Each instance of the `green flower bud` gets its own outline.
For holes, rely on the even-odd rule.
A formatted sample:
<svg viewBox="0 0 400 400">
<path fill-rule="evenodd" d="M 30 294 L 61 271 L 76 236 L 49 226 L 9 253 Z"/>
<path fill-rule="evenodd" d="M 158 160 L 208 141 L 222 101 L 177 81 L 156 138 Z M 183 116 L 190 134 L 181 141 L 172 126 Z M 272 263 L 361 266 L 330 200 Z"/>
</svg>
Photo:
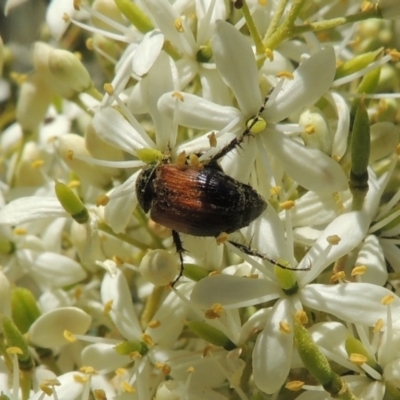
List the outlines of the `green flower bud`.
<svg viewBox="0 0 400 400">
<path fill-rule="evenodd" d="M 222 347 L 227 350 L 233 350 L 237 346 L 222 332 L 218 329 L 213 327 L 205 322 L 199 321 L 192 321 L 187 324 L 189 329 L 199 337 L 216 346 Z"/>
<path fill-rule="evenodd" d="M 122 13 L 140 32 L 145 33 L 150 31 L 154 29 L 153 25 L 151 21 L 147 15 L 135 4 L 128 0 L 115 0 L 116 5 Z"/>
<path fill-rule="evenodd" d="M 22 334 L 26 333 L 33 322 L 40 316 L 40 312 L 35 298 L 31 292 L 27 289 L 20 287 L 16 287 L 12 292 L 11 305 L 12 303 L 12 314 L 13 320 L 16 325 Z"/>
<path fill-rule="evenodd" d="M 89 216 L 88 211 L 82 202 L 68 186 L 62 183 L 57 181 L 55 185 L 55 189 L 56 195 L 58 199 L 63 207 L 72 217 L 75 221 L 81 224 L 88 222 Z"/>
</svg>

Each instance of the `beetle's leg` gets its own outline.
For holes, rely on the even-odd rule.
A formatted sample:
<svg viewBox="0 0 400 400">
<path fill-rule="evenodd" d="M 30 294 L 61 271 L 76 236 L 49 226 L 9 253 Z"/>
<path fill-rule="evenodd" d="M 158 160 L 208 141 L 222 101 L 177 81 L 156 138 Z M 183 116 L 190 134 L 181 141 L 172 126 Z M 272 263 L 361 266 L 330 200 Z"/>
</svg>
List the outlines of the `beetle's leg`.
<svg viewBox="0 0 400 400">
<path fill-rule="evenodd" d="M 265 109 L 270 94 L 273 89 L 272 89 L 265 98 L 263 103 L 257 113 L 248 123 L 243 133 L 239 136 L 234 139 L 224 147 L 211 158 L 209 162 L 211 164 L 215 164 L 218 160 L 237 147 L 239 147 L 246 137 L 252 135 L 252 129 L 256 124 L 258 122 L 262 119 L 260 116 Z"/>
<path fill-rule="evenodd" d="M 255 250 L 248 247 L 242 244 L 232 241 L 227 241 L 231 244 L 246 254 L 251 256 L 255 256 L 260 258 L 264 260 L 266 260 L 272 264 L 284 269 L 296 271 L 306 271 L 310 270 L 310 267 L 304 268 L 298 268 L 290 267 L 289 265 L 285 265 L 273 259 L 269 258 L 264 255 L 259 253 Z"/>
<path fill-rule="evenodd" d="M 173 241 L 180 259 L 180 271 L 177 277 L 171 284 L 172 287 L 177 283 L 182 276 L 183 274 L 184 269 L 183 260 L 183 253 L 186 251 L 184 250 L 182 241 L 178 232 L 172 229 L 172 233 Z"/>
</svg>

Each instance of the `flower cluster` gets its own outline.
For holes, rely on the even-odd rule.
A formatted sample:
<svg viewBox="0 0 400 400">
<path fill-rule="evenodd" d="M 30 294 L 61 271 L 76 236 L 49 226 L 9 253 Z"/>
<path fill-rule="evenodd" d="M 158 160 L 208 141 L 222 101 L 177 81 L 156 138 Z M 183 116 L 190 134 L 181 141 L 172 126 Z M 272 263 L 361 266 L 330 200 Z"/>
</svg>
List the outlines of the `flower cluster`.
<svg viewBox="0 0 400 400">
<path fill-rule="evenodd" d="M 0 218 L 0 398 L 13 400 L 164 399 L 260 399 L 272 394 L 274 399 L 400 399 L 400 266 L 399 113 L 400 7 L 398 0 L 360 1 L 164 0 L 107 0 L 81 1 L 51 0 L 47 8 L 45 27 L 32 47 L 31 69 L 25 74 L 15 74 L 13 61 L 19 57 L 12 42 L 0 42 L 1 155 Z M 26 8 L 22 1 L 8 0 L 5 15 Z M 246 193 L 262 198 L 258 214 Z"/>
</svg>

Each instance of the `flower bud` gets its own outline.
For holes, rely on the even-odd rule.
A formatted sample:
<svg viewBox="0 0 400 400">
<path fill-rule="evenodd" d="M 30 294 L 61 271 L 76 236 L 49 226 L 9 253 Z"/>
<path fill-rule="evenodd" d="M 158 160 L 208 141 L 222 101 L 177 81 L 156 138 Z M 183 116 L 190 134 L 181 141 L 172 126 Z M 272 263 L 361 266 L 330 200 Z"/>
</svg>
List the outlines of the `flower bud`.
<svg viewBox="0 0 400 400">
<path fill-rule="evenodd" d="M 156 286 L 160 286 L 167 285 L 173 281 L 178 272 L 178 263 L 176 257 L 168 252 L 160 249 L 151 251 L 144 256 L 139 267 L 143 277 L 152 283 Z"/>
<path fill-rule="evenodd" d="M 113 0 L 95 0 L 92 5 L 92 9 L 112 20 L 118 24 L 124 26 L 126 25 L 126 20 L 124 19 L 122 14 L 118 8 Z M 92 21 L 93 25 L 100 29 L 112 32 L 119 33 L 116 28 L 112 27 L 108 24 L 99 19 L 92 15 Z"/>
<path fill-rule="evenodd" d="M 45 80 L 51 90 L 63 97 L 68 99 L 89 89 L 93 86 L 89 73 L 77 57 L 72 53 L 65 50 L 55 49 L 42 42 L 36 42 L 34 49 L 34 66 L 41 79 Z"/>
<path fill-rule="evenodd" d="M 31 291 L 27 289 L 20 287 L 15 287 L 12 292 L 12 312 L 13 320 L 16 325 L 22 334 L 26 333 L 33 322 L 40 316 L 40 312 L 36 302 L 36 300 Z"/>
<path fill-rule="evenodd" d="M 299 124 L 303 127 L 304 131 L 301 135 L 307 147 L 316 148 L 324 152 L 325 154 L 330 155 L 332 151 L 332 139 L 327 122 L 325 119 L 323 114 L 315 107 L 312 107 L 302 112 L 299 120 Z"/>
<path fill-rule="evenodd" d="M 371 151 L 369 159 L 371 163 L 372 162 L 380 159 L 390 154 L 395 151 L 397 146 L 399 142 L 399 128 L 393 124 L 389 122 L 379 122 L 372 125 L 370 130 L 371 136 Z"/>
<path fill-rule="evenodd" d="M 37 129 L 39 125 L 44 119 L 49 105 L 52 99 L 53 94 L 46 84 L 37 73 L 33 73 L 21 86 L 16 111 L 16 117 L 23 130 L 33 131 Z"/>
</svg>

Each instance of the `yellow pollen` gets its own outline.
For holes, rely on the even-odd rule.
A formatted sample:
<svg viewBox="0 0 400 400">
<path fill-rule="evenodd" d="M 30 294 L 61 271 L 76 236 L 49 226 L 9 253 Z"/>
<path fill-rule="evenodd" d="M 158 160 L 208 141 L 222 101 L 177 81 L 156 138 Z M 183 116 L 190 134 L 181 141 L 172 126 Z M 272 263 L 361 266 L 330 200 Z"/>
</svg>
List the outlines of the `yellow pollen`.
<svg viewBox="0 0 400 400">
<path fill-rule="evenodd" d="M 186 165 L 186 154 L 183 150 L 178 156 L 176 162 L 176 166 L 177 164 L 178 168 L 184 168 Z"/>
<path fill-rule="evenodd" d="M 280 321 L 279 325 L 279 329 L 281 333 L 289 334 L 292 331 L 290 326 L 289 325 L 286 321 Z"/>
<path fill-rule="evenodd" d="M 184 97 L 182 93 L 180 92 L 175 92 L 172 94 L 172 98 L 173 97 L 181 101 L 182 102 L 184 101 Z"/>
<path fill-rule="evenodd" d="M 291 72 L 287 71 L 280 71 L 276 76 L 279 78 L 285 78 L 291 80 L 295 77 L 294 76 Z"/>
<path fill-rule="evenodd" d="M 94 389 L 93 392 L 95 400 L 107 400 L 107 397 L 105 391 L 102 389 Z"/>
<path fill-rule="evenodd" d="M 400 52 L 396 49 L 391 49 L 387 51 L 387 55 L 388 53 L 392 58 L 392 60 L 396 62 L 400 60 Z"/>
<path fill-rule="evenodd" d="M 135 360 L 141 358 L 142 356 L 138 351 L 134 351 L 130 353 L 129 356 L 131 360 Z"/>
<path fill-rule="evenodd" d="M 66 13 L 64 13 L 62 17 L 62 18 L 65 23 L 69 23 L 71 19 L 70 16 Z"/>
<path fill-rule="evenodd" d="M 290 200 L 280 203 L 280 208 L 283 210 L 288 210 L 292 209 L 295 205 L 295 202 L 291 200 Z"/>
<path fill-rule="evenodd" d="M 76 287 L 73 293 L 74 298 L 78 300 L 81 298 L 83 292 L 82 287 Z"/>
<path fill-rule="evenodd" d="M 73 3 L 74 9 L 78 11 L 80 10 L 81 2 L 81 0 L 74 0 Z"/>
<path fill-rule="evenodd" d="M 74 157 L 74 153 L 73 150 L 69 150 L 66 152 L 66 156 L 65 156 L 67 160 L 72 161 Z"/>
<path fill-rule="evenodd" d="M 96 200 L 96 205 L 97 207 L 102 206 L 106 206 L 108 203 L 110 199 L 106 194 L 101 194 Z"/>
<path fill-rule="evenodd" d="M 362 275 L 366 272 L 367 268 L 365 265 L 361 265 L 354 267 L 351 272 L 351 276 Z"/>
<path fill-rule="evenodd" d="M 120 257 L 118 255 L 114 255 L 112 258 L 113 261 L 118 265 L 119 265 L 119 266 L 124 264 L 124 260 Z"/>
<path fill-rule="evenodd" d="M 112 84 L 110 83 L 105 83 L 103 86 L 104 89 L 106 93 L 110 95 L 110 96 L 114 94 L 114 89 Z"/>
<path fill-rule="evenodd" d="M 331 235 L 326 238 L 327 242 L 332 245 L 338 245 L 341 240 L 341 238 L 337 235 Z"/>
<path fill-rule="evenodd" d="M 382 318 L 379 318 L 376 322 L 373 329 L 373 333 L 377 333 L 381 331 L 384 325 L 384 322 Z"/>
<path fill-rule="evenodd" d="M 136 391 L 134 387 L 127 382 L 125 381 L 121 383 L 121 386 L 123 390 L 127 393 L 136 393 Z"/>
<path fill-rule="evenodd" d="M 215 132 L 214 131 L 210 133 L 207 137 L 209 140 L 210 147 L 216 147 L 217 145 L 217 140 Z"/>
<path fill-rule="evenodd" d="M 84 384 L 85 383 L 89 380 L 89 376 L 84 376 L 76 374 L 77 375 L 73 375 L 73 377 L 76 382 Z"/>
<path fill-rule="evenodd" d="M 307 324 L 308 322 L 308 317 L 305 311 L 303 310 L 298 310 L 295 315 L 296 320 L 302 324 L 303 325 Z"/>
<path fill-rule="evenodd" d="M 122 375 L 126 374 L 127 370 L 124 368 L 119 368 L 115 370 L 115 374 L 120 377 L 120 376 L 124 376 Z"/>
<path fill-rule="evenodd" d="M 190 374 L 195 372 L 195 368 L 193 366 L 189 366 L 191 367 L 188 367 L 187 372 L 190 373 Z"/>
<path fill-rule="evenodd" d="M 203 356 L 204 358 L 208 356 L 212 351 L 213 350 L 213 346 L 206 346 L 203 350 Z"/>
<path fill-rule="evenodd" d="M 259 5 L 262 6 L 266 6 L 268 2 L 266 1 L 268 0 L 258 0 Z"/>
<path fill-rule="evenodd" d="M 220 318 L 221 314 L 222 314 L 223 310 L 222 306 L 220 304 L 220 309 L 216 306 L 218 305 L 213 305 L 214 308 L 212 308 L 208 310 L 205 311 L 205 317 L 208 319 L 215 319 Z"/>
<path fill-rule="evenodd" d="M 349 360 L 353 363 L 360 366 L 368 361 L 367 357 L 364 356 L 364 355 L 356 353 L 351 353 L 349 357 Z"/>
<path fill-rule="evenodd" d="M 80 371 L 86 374 L 92 375 L 97 374 L 97 372 L 93 367 L 89 366 L 82 366 L 80 369 Z"/>
<path fill-rule="evenodd" d="M 14 346 L 7 348 L 6 352 L 10 355 L 23 355 L 23 351 L 18 347 Z"/>
<path fill-rule="evenodd" d="M 286 382 L 285 388 L 291 391 L 298 391 L 302 389 L 305 383 L 302 381 L 291 381 L 287 383 Z"/>
<path fill-rule="evenodd" d="M 85 43 L 87 49 L 91 51 L 94 49 L 93 43 L 93 39 L 92 38 L 88 38 Z"/>
<path fill-rule="evenodd" d="M 330 282 L 333 283 L 340 281 L 338 280 L 343 280 L 347 277 L 346 276 L 344 271 L 339 271 L 336 273 L 332 274 L 331 279 L 330 277 Z"/>
<path fill-rule="evenodd" d="M 107 315 L 108 314 L 111 312 L 113 303 L 113 300 L 110 300 L 108 301 L 104 304 L 103 313 Z"/>
<path fill-rule="evenodd" d="M 275 186 L 270 189 L 271 196 L 272 196 L 276 195 L 275 196 L 279 195 L 280 191 L 281 193 L 282 187 L 280 186 Z"/>
<path fill-rule="evenodd" d="M 53 393 L 53 389 L 50 387 L 42 383 L 39 385 L 41 390 L 48 396 L 51 396 Z"/>
<path fill-rule="evenodd" d="M 184 29 L 183 25 L 182 20 L 181 18 L 177 18 L 174 22 L 174 25 L 177 31 L 180 32 L 180 33 L 184 31 Z"/>
<path fill-rule="evenodd" d="M 64 330 L 63 335 L 64 337 L 68 342 L 73 343 L 77 341 L 77 340 L 74 334 L 67 330 Z"/>
<path fill-rule="evenodd" d="M 152 320 L 154 321 L 150 321 L 148 325 L 149 328 L 154 329 L 159 327 L 160 325 L 161 327 L 161 322 L 158 320 Z"/>
<path fill-rule="evenodd" d="M 37 160 L 36 160 L 31 164 L 32 168 L 39 168 L 43 166 L 44 165 L 44 161 L 43 159 L 39 159 Z"/>
<path fill-rule="evenodd" d="M 216 239 L 217 244 L 219 245 L 225 243 L 228 239 L 228 234 L 225 232 L 221 232 L 219 236 Z"/>
<path fill-rule="evenodd" d="M 68 182 L 67 186 L 72 189 L 76 188 L 81 186 L 81 182 L 78 180 L 75 179 Z"/>
<path fill-rule="evenodd" d="M 192 153 L 189 157 L 191 166 L 199 170 L 203 169 L 204 167 L 202 163 L 199 160 L 198 156 L 196 154 Z"/>
<path fill-rule="evenodd" d="M 266 48 L 265 50 L 265 54 L 266 58 L 270 60 L 271 62 L 274 61 L 274 56 L 273 52 L 270 48 Z"/>
<path fill-rule="evenodd" d="M 375 6 L 369 1 L 363 1 L 363 2 L 360 7 L 361 11 L 364 12 L 371 11 Z"/>
<path fill-rule="evenodd" d="M 146 334 L 143 334 L 142 336 L 142 340 L 148 347 L 152 347 L 154 346 L 154 342 L 150 335 Z"/>
<path fill-rule="evenodd" d="M 388 295 L 384 297 L 381 301 L 382 304 L 384 305 L 388 305 L 393 303 L 394 301 L 394 296 L 392 295 Z"/>
<path fill-rule="evenodd" d="M 305 128 L 305 133 L 309 135 L 314 134 L 315 132 L 315 126 L 314 126 L 310 124 L 309 126 L 308 124 Z"/>
<path fill-rule="evenodd" d="M 18 236 L 22 236 L 27 234 L 27 230 L 24 228 L 14 228 L 13 233 Z"/>
</svg>

